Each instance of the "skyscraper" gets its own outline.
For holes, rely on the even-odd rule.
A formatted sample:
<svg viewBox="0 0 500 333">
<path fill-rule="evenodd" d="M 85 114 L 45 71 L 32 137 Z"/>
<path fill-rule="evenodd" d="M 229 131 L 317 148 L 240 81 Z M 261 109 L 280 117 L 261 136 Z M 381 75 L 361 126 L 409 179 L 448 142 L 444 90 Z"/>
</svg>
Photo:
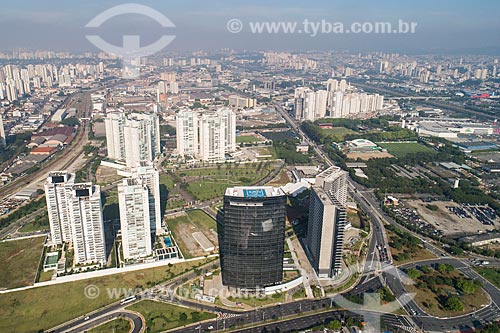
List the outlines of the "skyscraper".
<svg viewBox="0 0 500 333">
<path fill-rule="evenodd" d="M 70 202 L 71 196 L 71 186 L 74 185 L 75 178 L 75 174 L 68 173 L 67 171 L 50 172 L 45 185 L 45 190 L 50 228 L 51 240 L 53 244 L 59 245 L 65 242 L 72 242 L 72 228 L 70 216 L 70 212 L 71 206 Z"/>
<path fill-rule="evenodd" d="M 347 173 L 337 167 L 330 167 L 317 176 L 316 183 L 312 188 L 310 202 L 308 228 L 306 243 L 311 264 L 320 278 L 330 278 L 339 274 L 342 268 L 342 253 L 344 237 L 344 231 L 346 224 L 346 212 L 345 207 L 347 196 Z"/>
<path fill-rule="evenodd" d="M 152 254 L 152 245 L 150 207 L 150 197 L 148 188 L 141 179 L 128 178 L 123 180 L 123 184 L 118 187 L 118 193 L 123 254 L 125 259 L 136 259 L 142 257 L 148 256 Z"/>
<path fill-rule="evenodd" d="M 255 289 L 278 283 L 282 280 L 283 272 L 284 240 L 286 209 L 286 196 L 279 188 L 267 187 L 235 187 L 226 189 L 224 200 L 224 210 L 218 217 L 219 250 L 222 273 L 222 281 L 225 286 L 249 289 Z"/>
<path fill-rule="evenodd" d="M 90 183 L 82 183 L 71 186 L 70 213 L 70 217 L 72 225 L 73 242 L 75 263 L 97 263 L 104 264 L 106 261 L 106 253 L 102 207 L 100 188 L 98 185 L 93 185 Z"/>
<path fill-rule="evenodd" d="M 0 147 L 5 147 L 6 145 L 6 136 L 3 121 L 1 113 L 0 116 Z"/>
</svg>

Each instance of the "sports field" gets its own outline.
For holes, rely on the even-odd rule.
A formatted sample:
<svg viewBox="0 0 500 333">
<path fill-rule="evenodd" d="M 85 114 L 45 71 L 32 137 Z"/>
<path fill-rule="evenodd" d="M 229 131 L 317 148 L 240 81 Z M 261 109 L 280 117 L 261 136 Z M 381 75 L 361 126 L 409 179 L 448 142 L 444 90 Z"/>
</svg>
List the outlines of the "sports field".
<svg viewBox="0 0 500 333">
<path fill-rule="evenodd" d="M 422 144 L 415 142 L 397 142 L 385 143 L 376 143 L 381 147 L 387 149 L 389 153 L 393 155 L 398 158 L 404 157 L 408 154 L 421 152 L 430 153 L 435 152 L 432 149 Z"/>
</svg>

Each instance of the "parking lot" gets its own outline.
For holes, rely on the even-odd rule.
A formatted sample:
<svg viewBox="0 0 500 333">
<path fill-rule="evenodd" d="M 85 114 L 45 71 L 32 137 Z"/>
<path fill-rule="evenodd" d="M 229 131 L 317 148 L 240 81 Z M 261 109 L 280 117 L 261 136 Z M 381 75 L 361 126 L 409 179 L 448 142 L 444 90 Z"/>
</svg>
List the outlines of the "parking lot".
<svg viewBox="0 0 500 333">
<path fill-rule="evenodd" d="M 404 207 L 409 209 L 413 212 L 405 212 L 409 219 L 412 219 L 420 223 L 424 222 L 431 225 L 436 229 L 440 231 L 447 236 L 474 234 L 492 230 L 500 227 L 500 223 L 493 209 L 486 205 L 461 204 L 449 201 L 440 201 L 426 202 L 419 200 L 411 200 L 404 203 Z M 414 214 L 418 215 L 418 219 Z"/>
</svg>

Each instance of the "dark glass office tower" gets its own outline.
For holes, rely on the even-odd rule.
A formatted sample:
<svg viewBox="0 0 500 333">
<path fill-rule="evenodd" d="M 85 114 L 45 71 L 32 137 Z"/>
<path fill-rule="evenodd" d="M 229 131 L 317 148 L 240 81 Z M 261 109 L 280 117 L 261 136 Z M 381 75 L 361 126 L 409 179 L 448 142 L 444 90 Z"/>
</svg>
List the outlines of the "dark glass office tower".
<svg viewBox="0 0 500 333">
<path fill-rule="evenodd" d="M 218 221 L 219 249 L 222 272 L 222 281 L 225 286 L 247 289 L 256 289 L 281 282 L 283 273 L 284 239 L 286 211 L 286 196 L 279 188 L 267 187 L 236 187 L 227 189 L 224 198 L 224 210 L 219 214 Z"/>
</svg>

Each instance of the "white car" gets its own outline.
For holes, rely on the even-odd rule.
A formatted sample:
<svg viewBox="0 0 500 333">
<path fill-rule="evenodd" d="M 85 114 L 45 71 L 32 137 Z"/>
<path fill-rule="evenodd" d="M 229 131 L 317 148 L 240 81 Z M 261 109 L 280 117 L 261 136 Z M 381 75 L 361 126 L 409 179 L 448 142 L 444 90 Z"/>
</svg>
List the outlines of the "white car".
<svg viewBox="0 0 500 333">
<path fill-rule="evenodd" d="M 209 330 L 212 330 L 214 327 L 211 325 L 207 327 Z"/>
</svg>

